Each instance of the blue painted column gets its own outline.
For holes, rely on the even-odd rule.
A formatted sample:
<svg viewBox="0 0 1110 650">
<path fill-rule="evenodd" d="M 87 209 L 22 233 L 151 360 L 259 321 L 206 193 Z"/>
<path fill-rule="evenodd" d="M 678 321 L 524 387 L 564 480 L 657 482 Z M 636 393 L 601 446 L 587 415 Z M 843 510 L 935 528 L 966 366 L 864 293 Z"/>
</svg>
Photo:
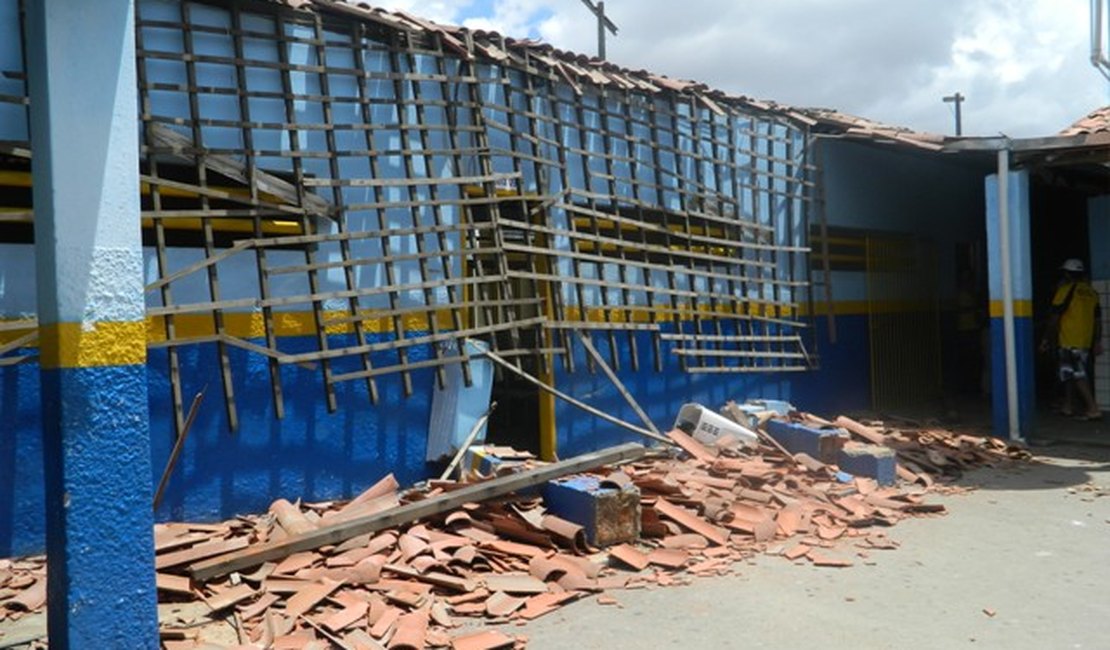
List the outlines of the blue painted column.
<svg viewBox="0 0 1110 650">
<path fill-rule="evenodd" d="M 129 0 L 38 0 L 27 3 L 27 50 L 31 100 L 36 258 L 46 494 L 49 639 L 52 648 L 158 648 L 153 556 L 151 464 L 145 359 L 145 333 L 138 167 L 138 137 L 133 3 Z"/>
<path fill-rule="evenodd" d="M 1090 279 L 1095 280 L 1110 280 L 1110 193 L 1090 198 L 1088 204 L 1090 271 Z M 1104 315 L 1110 309 L 1110 305 L 1103 304 Z M 1110 350 L 1105 353 L 1110 354 Z"/>
<path fill-rule="evenodd" d="M 1012 271 L 1012 287 L 1018 395 L 1018 430 L 1023 438 L 1030 434 L 1035 407 L 1034 362 L 1035 347 L 1033 340 L 1031 259 L 1030 254 L 1029 177 L 1025 170 L 1008 173 L 1008 195 L 1010 264 Z M 997 173 L 986 178 L 986 212 L 989 278 L 992 397 L 992 423 L 995 436 L 1007 437 L 1009 429 L 1009 412 L 1006 385 L 1006 359 L 1004 338 L 1001 239 L 999 224 L 999 186 Z"/>
</svg>

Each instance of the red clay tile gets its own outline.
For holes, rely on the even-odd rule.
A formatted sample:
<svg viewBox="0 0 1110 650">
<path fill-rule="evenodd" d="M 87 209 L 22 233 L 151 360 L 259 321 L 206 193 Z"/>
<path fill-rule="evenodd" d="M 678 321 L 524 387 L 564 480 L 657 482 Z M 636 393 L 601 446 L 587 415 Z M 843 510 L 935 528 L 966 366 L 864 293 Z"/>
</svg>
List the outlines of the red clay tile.
<svg viewBox="0 0 1110 650">
<path fill-rule="evenodd" d="M 342 609 L 328 616 L 321 621 L 322 626 L 333 632 L 339 632 L 357 621 L 366 617 L 370 604 L 364 601 L 356 601 L 347 605 Z"/>
<path fill-rule="evenodd" d="M 287 557 L 277 564 L 272 573 L 279 575 L 292 575 L 302 569 L 310 566 L 322 558 L 316 552 L 300 552 Z"/>
<path fill-rule="evenodd" d="M 159 570 L 179 566 L 244 548 L 249 545 L 249 539 L 245 537 L 236 537 L 231 539 L 206 542 L 190 548 L 170 553 L 157 555 L 155 559 L 155 568 Z"/>
<path fill-rule="evenodd" d="M 577 597 L 577 592 L 568 592 L 560 594 L 550 593 L 536 595 L 529 598 L 524 608 L 520 611 L 518 615 L 525 620 L 531 620 L 555 610 L 558 607 L 564 603 Z"/>
<path fill-rule="evenodd" d="M 609 549 L 609 555 L 622 563 L 631 567 L 639 571 L 647 567 L 649 563 L 648 556 L 630 545 L 626 544 Z"/>
<path fill-rule="evenodd" d="M 458 636 L 451 640 L 451 650 L 505 650 L 513 648 L 515 643 L 514 638 L 496 630 L 487 630 Z"/>
<path fill-rule="evenodd" d="M 546 583 L 528 574 L 490 574 L 483 577 L 486 588 L 492 592 L 500 591 L 517 594 L 538 594 L 547 592 L 548 588 Z"/>
<path fill-rule="evenodd" d="M 499 618 L 507 616 L 511 614 L 525 605 L 527 598 L 511 596 L 503 592 L 496 592 L 487 599 L 485 603 L 485 610 L 488 615 Z"/>
<path fill-rule="evenodd" d="M 543 549 L 531 545 L 501 540 L 497 540 L 480 544 L 480 548 L 484 550 L 489 550 L 508 555 L 514 555 L 522 557 L 530 558 L 537 555 L 544 556 L 547 554 Z"/>
<path fill-rule="evenodd" d="M 666 537 L 661 541 L 661 547 L 675 549 L 704 549 L 709 546 L 708 541 L 704 536 L 694 533 L 688 533 L 686 534 L 674 535 Z"/>
<path fill-rule="evenodd" d="M 811 550 L 809 546 L 804 544 L 799 543 L 784 551 L 782 555 L 792 561 L 804 556 Z"/>
<path fill-rule="evenodd" d="M 380 639 L 386 636 L 404 612 L 400 609 L 392 606 L 387 606 L 387 608 L 372 626 L 369 632 L 371 636 Z"/>
<path fill-rule="evenodd" d="M 802 513 L 800 508 L 793 505 L 789 505 L 779 511 L 776 517 L 777 526 L 779 530 L 784 536 L 789 537 L 797 533 L 801 526 Z"/>
<path fill-rule="evenodd" d="M 242 584 L 226 589 L 205 598 L 205 601 L 213 612 L 221 611 L 237 604 L 254 596 L 256 592 L 254 588 L 247 584 Z"/>
<path fill-rule="evenodd" d="M 429 621 L 428 611 L 414 611 L 401 616 L 395 624 L 395 631 L 387 646 L 391 650 L 423 650 L 425 646 L 425 638 L 427 633 Z"/>
<path fill-rule="evenodd" d="M 662 515 L 667 517 L 693 532 L 701 535 L 710 541 L 720 545 L 728 544 L 728 534 L 723 530 L 706 522 L 693 513 L 677 506 L 660 497 L 654 505 L 654 509 Z"/>
<path fill-rule="evenodd" d="M 276 594 L 266 593 L 261 596 L 253 603 L 241 609 L 239 613 L 242 620 L 247 621 L 251 620 L 262 614 L 280 599 Z"/>
<path fill-rule="evenodd" d="M 708 464 L 712 464 L 716 458 L 716 454 L 712 451 L 679 429 L 675 429 L 668 432 L 667 435 L 672 441 L 698 461 Z"/>
<path fill-rule="evenodd" d="M 276 637 L 270 647 L 274 650 L 304 650 L 311 643 L 317 641 L 315 636 L 312 632 L 304 631 Z"/>
<path fill-rule="evenodd" d="M 551 579 L 556 579 L 567 572 L 567 567 L 562 563 L 553 559 L 540 556 L 536 556 L 531 559 L 529 563 L 529 573 L 537 579 L 545 582 Z"/>
<path fill-rule="evenodd" d="M 160 591 L 164 591 L 168 593 L 173 593 L 190 596 L 194 595 L 190 579 L 185 576 L 180 576 L 160 573 L 156 573 L 156 588 Z M 0 586 L 5 582 L 0 579 Z"/>
<path fill-rule="evenodd" d="M 341 586 L 341 582 L 325 580 L 320 583 L 310 585 L 300 590 L 285 602 L 285 615 L 295 618 L 309 611 L 325 598 Z"/>
<path fill-rule="evenodd" d="M 650 552 L 647 557 L 649 563 L 670 568 L 680 568 L 685 565 L 689 558 L 689 554 L 684 551 L 673 549 L 666 549 L 660 548 Z"/>
<path fill-rule="evenodd" d="M 853 566 L 853 562 L 851 560 L 827 554 L 814 550 L 810 550 L 807 555 L 814 565 L 825 567 L 835 567 L 840 568 Z"/>
</svg>

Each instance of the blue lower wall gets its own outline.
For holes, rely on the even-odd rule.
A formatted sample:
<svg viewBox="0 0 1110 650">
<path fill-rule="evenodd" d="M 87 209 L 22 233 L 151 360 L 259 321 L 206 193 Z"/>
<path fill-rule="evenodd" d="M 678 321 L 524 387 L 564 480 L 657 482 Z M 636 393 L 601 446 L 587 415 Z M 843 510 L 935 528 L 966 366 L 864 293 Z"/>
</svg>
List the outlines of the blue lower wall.
<svg viewBox="0 0 1110 650">
<path fill-rule="evenodd" d="M 266 509 L 276 496 L 312 501 L 352 496 L 391 471 L 403 485 L 426 478 L 425 447 L 435 376 L 432 370 L 412 372 L 414 395 L 405 399 L 400 375 L 378 377 L 379 405 L 371 406 L 363 381 L 346 382 L 337 386 L 338 411 L 327 413 L 319 370 L 282 366 L 286 413 L 284 420 L 274 418 L 267 360 L 259 355 L 229 348 L 240 426 L 237 432 L 228 431 L 216 348 L 209 344 L 180 349 L 185 406 L 207 384 L 207 394 L 156 516 L 158 520 L 214 520 Z M 729 399 L 768 397 L 787 399 L 806 410 L 831 414 L 869 404 L 869 366 L 865 316 L 838 316 L 839 343 L 829 344 L 825 317 L 815 319 L 822 370 L 807 373 L 702 375 L 683 372 L 672 354 L 663 373 L 655 373 L 649 361 L 634 373 L 625 362 L 619 375 L 660 428 L 669 427 L 682 403 L 697 401 L 716 408 Z M 0 369 L 0 542 L 0 557 L 42 551 L 45 534 L 39 367 L 29 362 Z M 173 446 L 167 352 L 152 349 L 147 365 L 152 447 L 151 482 L 156 484 Z M 556 406 L 561 458 L 637 438 L 560 401 Z M 587 373 L 584 358 L 577 358 L 577 371 L 571 375 L 557 371 L 558 388 L 632 423 L 639 420 L 602 373 Z M 281 350 L 293 353 L 315 349 L 314 338 L 282 338 Z M 371 357 L 376 367 L 396 363 L 396 354 L 382 353 Z M 335 364 L 336 372 L 356 370 L 354 359 Z M 639 342 L 641 353 L 651 350 L 650 334 L 643 333 Z M 607 356 L 606 336 L 594 336 L 595 345 Z M 411 361 L 428 356 L 429 348 L 412 350 Z M 346 337 L 332 337 L 332 346 L 354 343 Z"/>
<path fill-rule="evenodd" d="M 210 520 L 227 518 L 243 512 L 264 511 L 277 496 L 313 501 L 353 495 L 392 471 L 403 485 L 425 478 L 425 445 L 435 374 L 431 369 L 412 373 L 414 395 L 405 399 L 399 374 L 378 378 L 379 405 L 370 405 L 364 381 L 345 382 L 337 386 L 338 411 L 328 414 L 320 372 L 289 365 L 282 368 L 286 415 L 282 420 L 275 419 L 266 358 L 238 349 L 229 349 L 240 427 L 235 433 L 228 430 L 216 348 L 210 344 L 179 349 L 186 409 L 194 394 L 206 385 L 208 390 L 156 516 L 158 520 Z M 0 557 L 42 551 L 45 534 L 39 367 L 33 362 L 0 369 L 0 529 Z M 166 350 L 152 350 L 147 364 L 152 448 L 151 482 L 156 485 L 173 447 L 173 428 Z M 281 350 L 292 353 L 315 349 L 314 338 L 282 338 Z M 396 363 L 396 354 L 372 355 L 372 361 L 379 366 Z M 354 360 L 333 365 L 337 372 L 356 370 Z M 354 344 L 353 337 L 332 337 L 332 345 Z M 411 352 L 410 360 L 419 360 L 431 352 L 426 349 Z"/>
<path fill-rule="evenodd" d="M 751 398 L 773 398 L 791 401 L 800 409 L 821 414 L 832 414 L 867 407 L 870 403 L 870 358 L 867 340 L 867 317 L 863 315 L 837 316 L 837 343 L 829 343 L 826 317 L 814 318 L 821 370 L 810 372 L 766 374 L 757 373 L 698 374 L 682 371 L 676 355 L 670 355 L 662 373 L 656 373 L 650 362 L 651 336 L 649 332 L 639 333 L 637 343 L 642 355 L 650 359 L 634 373 L 625 354 L 618 376 L 660 430 L 669 429 L 681 406 L 688 402 L 697 402 L 715 410 L 731 399 L 742 401 Z M 563 458 L 624 442 L 642 441 L 642 437 L 583 412 L 576 407 L 560 400 L 556 406 L 559 455 Z M 581 346 L 576 346 L 575 373 L 569 374 L 558 367 L 556 374 L 557 388 L 584 402 L 633 424 L 641 421 L 612 383 L 600 371 L 589 373 Z M 609 359 L 608 336 L 595 335 L 591 338 L 605 358 Z M 626 334 L 617 335 L 618 345 Z"/>
</svg>

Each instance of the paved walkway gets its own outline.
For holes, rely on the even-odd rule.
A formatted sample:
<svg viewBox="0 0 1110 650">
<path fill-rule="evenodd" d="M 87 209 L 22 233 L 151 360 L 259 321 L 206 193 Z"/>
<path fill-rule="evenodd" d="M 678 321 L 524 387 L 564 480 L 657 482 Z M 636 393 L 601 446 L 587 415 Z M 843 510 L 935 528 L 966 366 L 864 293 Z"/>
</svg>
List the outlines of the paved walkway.
<svg viewBox="0 0 1110 650">
<path fill-rule="evenodd" d="M 778 557 L 762 557 L 738 568 L 738 576 L 698 580 L 686 587 L 610 592 L 623 606 L 601 606 L 590 597 L 522 627 L 508 626 L 506 632 L 529 635 L 532 650 L 611 648 L 830 648 L 879 649 L 996 648 L 1003 649 L 1110 648 L 1110 449 L 1053 446 L 1039 449 L 1036 462 L 1014 470 L 980 470 L 965 477 L 961 484 L 980 486 L 974 493 L 940 498 L 949 508 L 948 516 L 905 521 L 887 532 L 902 545 L 898 551 L 872 551 L 870 557 L 845 570 L 798 566 Z"/>
</svg>

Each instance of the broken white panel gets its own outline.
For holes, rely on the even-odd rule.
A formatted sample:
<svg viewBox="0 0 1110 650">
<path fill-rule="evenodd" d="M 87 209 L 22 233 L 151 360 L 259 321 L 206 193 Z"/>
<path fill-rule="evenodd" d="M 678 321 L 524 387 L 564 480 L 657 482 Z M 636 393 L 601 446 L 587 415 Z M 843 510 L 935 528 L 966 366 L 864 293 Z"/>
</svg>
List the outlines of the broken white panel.
<svg viewBox="0 0 1110 650">
<path fill-rule="evenodd" d="M 758 434 L 724 416 L 717 414 L 697 403 L 689 403 L 682 406 L 673 426 L 685 432 L 696 440 L 707 445 L 713 445 L 721 438 L 727 435 L 731 435 L 742 444 L 748 446 L 755 446 L 758 442 Z"/>
<path fill-rule="evenodd" d="M 488 350 L 488 345 L 479 341 L 468 340 L 465 345 L 467 354 L 472 355 L 469 361 L 472 383 L 466 387 L 461 363 L 451 363 L 444 367 L 445 382 L 443 389 L 439 388 L 437 380 L 433 377 L 432 381 L 436 383 L 433 393 L 426 457 L 426 461 L 433 462 L 452 457 L 463 443 L 473 427 L 489 407 L 493 380 L 493 363 L 481 355 Z M 444 346 L 443 354 L 458 355 L 457 343 L 452 342 Z M 483 425 L 473 444 L 483 444 L 487 426 Z"/>
</svg>

